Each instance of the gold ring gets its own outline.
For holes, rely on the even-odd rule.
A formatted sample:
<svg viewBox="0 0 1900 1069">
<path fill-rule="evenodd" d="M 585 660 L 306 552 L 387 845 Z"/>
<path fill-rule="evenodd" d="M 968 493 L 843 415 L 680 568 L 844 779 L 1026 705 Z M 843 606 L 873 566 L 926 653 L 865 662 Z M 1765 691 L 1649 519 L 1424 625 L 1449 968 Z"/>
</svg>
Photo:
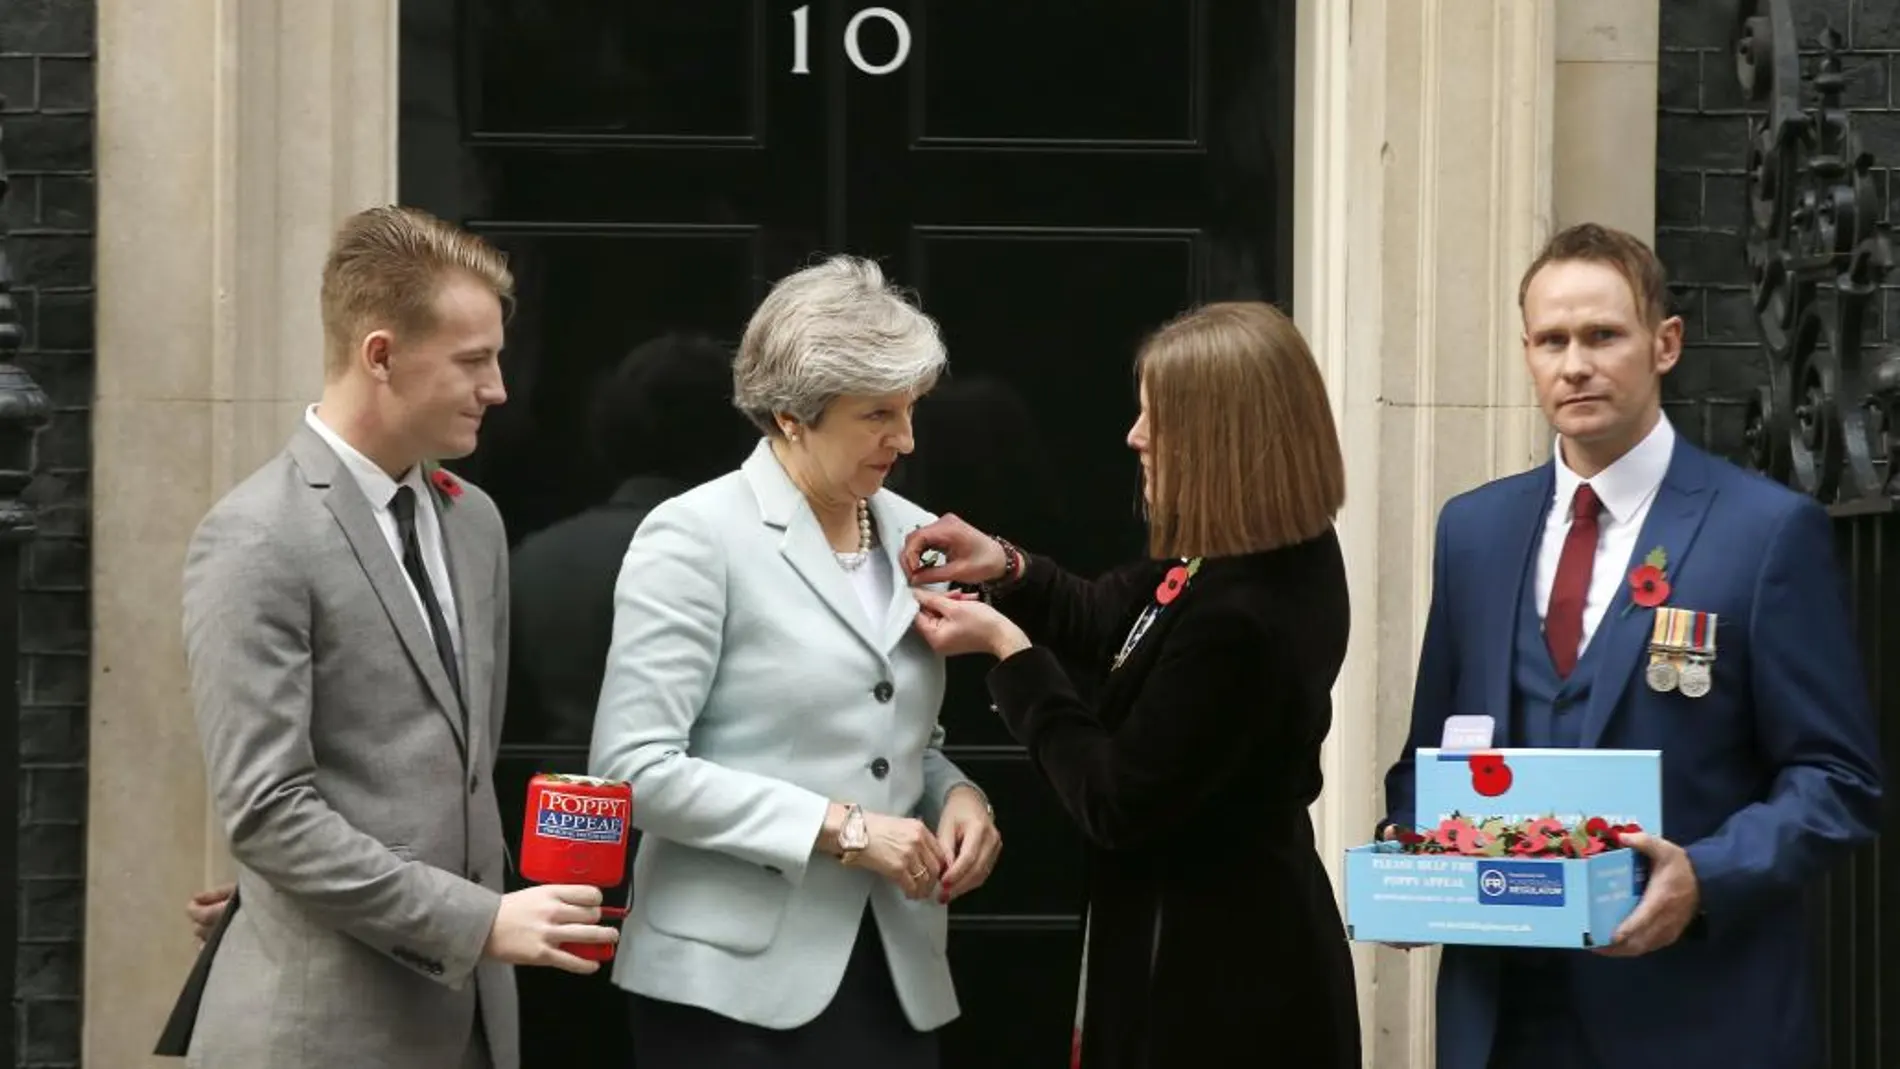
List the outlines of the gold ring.
<svg viewBox="0 0 1900 1069">
<path fill-rule="evenodd" d="M 913 870 L 909 873 L 913 879 L 924 879 L 927 875 L 927 870 L 921 868 L 919 869 Z"/>
</svg>

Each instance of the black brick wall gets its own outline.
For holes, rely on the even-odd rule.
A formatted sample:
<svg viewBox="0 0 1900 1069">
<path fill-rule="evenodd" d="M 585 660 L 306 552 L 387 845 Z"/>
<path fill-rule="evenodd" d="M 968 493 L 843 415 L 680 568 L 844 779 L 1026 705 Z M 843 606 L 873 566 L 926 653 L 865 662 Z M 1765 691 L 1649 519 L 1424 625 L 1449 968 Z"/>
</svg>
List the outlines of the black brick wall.
<svg viewBox="0 0 1900 1069">
<path fill-rule="evenodd" d="M 1744 201 L 1742 173 L 1748 124 L 1732 57 L 1734 0 L 1662 0 L 1656 246 L 1672 278 L 1672 293 L 1686 328 L 1685 359 L 1665 381 L 1665 403 L 1676 426 L 1694 440 L 1739 458 L 1747 398 L 1766 380 L 1767 369 L 1756 340 L 1742 244 Z M 1848 87 L 1844 99 L 1864 146 L 1882 169 L 1877 181 L 1889 220 L 1900 197 L 1900 14 L 1900 0 L 1792 0 L 1802 51 L 1813 54 L 1820 29 L 1831 24 L 1847 41 L 1842 64 Z M 1872 323 L 1870 337 L 1900 341 L 1900 272 L 1896 272 Z"/>
<path fill-rule="evenodd" d="M 90 411 L 94 390 L 94 0 L 0 0 L 0 129 L 13 185 L 3 205 L 25 347 L 18 361 L 48 395 L 56 414 L 39 439 L 39 478 L 31 490 L 40 506 L 40 532 L 25 550 L 21 622 L 23 702 L 16 781 L 20 806 L 19 929 L 21 940 L 15 963 L 18 1067 L 77 1067 L 80 1063 L 81 942 L 83 937 L 89 623 L 89 527 Z"/>
</svg>

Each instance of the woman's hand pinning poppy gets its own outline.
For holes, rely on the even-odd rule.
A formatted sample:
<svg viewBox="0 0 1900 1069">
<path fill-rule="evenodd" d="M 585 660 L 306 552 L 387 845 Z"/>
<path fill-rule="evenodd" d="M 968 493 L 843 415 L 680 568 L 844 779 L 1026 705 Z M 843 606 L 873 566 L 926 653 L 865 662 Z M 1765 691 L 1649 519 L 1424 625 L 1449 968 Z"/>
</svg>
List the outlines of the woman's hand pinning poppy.
<svg viewBox="0 0 1900 1069">
<path fill-rule="evenodd" d="M 1021 628 L 991 606 L 965 594 L 943 594 L 917 588 L 913 593 L 919 603 L 919 611 L 912 626 L 936 652 L 946 656 L 987 652 L 1001 660 L 1032 645 Z"/>
</svg>

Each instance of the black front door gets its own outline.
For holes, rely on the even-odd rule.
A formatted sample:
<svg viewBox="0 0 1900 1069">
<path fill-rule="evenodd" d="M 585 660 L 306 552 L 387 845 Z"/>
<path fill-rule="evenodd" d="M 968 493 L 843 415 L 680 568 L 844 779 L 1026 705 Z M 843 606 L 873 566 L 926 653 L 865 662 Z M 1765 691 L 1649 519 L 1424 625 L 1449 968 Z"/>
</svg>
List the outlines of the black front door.
<svg viewBox="0 0 1900 1069">
<path fill-rule="evenodd" d="M 1200 300 L 1289 298 L 1293 20 L 1291 0 L 895 0 L 883 8 L 850 0 L 405 0 L 402 6 L 402 198 L 488 235 L 511 255 L 520 295 L 504 360 L 512 399 L 491 416 L 480 453 L 457 466 L 497 497 L 514 541 L 606 498 L 616 478 L 587 460 L 585 414 L 599 374 L 642 340 L 684 329 L 735 342 L 752 307 L 774 280 L 826 252 L 874 256 L 944 327 L 952 374 L 919 408 L 918 451 L 896 475 L 897 490 L 1092 573 L 1142 552 L 1136 468 L 1122 441 L 1136 408 L 1129 361 L 1144 334 Z M 1041 1067 L 1064 1063 L 1075 1004 L 1084 904 L 1081 841 L 987 707 L 978 662 L 954 662 L 944 718 L 953 758 L 991 793 L 1009 846 L 992 883 L 954 906 L 951 955 L 964 1015 L 944 1033 L 947 1066 Z M 614 1065 L 624 1051 L 621 1003 L 607 980 L 522 971 L 526 1066 Z M 524 782 L 535 770 L 583 768 L 586 740 L 551 729 L 532 707 L 512 707 L 498 780 L 517 833 Z"/>
</svg>

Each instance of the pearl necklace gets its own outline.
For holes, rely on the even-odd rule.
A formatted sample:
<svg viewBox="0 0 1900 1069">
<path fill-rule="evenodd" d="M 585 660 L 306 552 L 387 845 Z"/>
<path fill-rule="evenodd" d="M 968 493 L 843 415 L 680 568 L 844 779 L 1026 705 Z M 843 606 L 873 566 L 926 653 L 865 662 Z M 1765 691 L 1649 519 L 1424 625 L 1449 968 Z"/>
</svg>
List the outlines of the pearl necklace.
<svg viewBox="0 0 1900 1069">
<path fill-rule="evenodd" d="M 868 503 L 865 499 L 859 499 L 856 506 L 859 535 L 859 549 L 851 552 L 834 552 L 835 557 L 842 568 L 848 572 L 853 572 L 859 569 L 869 557 L 872 547 L 872 531 Z"/>
</svg>

